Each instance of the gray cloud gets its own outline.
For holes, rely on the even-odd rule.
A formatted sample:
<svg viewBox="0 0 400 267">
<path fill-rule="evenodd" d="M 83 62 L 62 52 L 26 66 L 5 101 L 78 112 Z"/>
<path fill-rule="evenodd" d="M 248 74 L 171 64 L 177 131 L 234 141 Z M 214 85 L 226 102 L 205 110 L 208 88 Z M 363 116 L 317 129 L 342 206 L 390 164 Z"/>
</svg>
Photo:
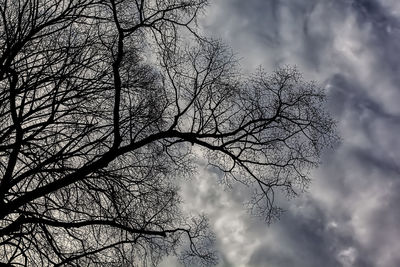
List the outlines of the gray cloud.
<svg viewBox="0 0 400 267">
<path fill-rule="evenodd" d="M 204 169 L 192 183 L 184 188 L 184 196 L 191 209 L 208 213 L 217 236 L 222 259 L 220 266 L 298 266 L 302 267 L 337 266 L 380 266 L 385 267 L 400 266 L 400 244 L 397 240 L 400 235 L 400 210 L 397 205 L 400 201 L 400 143 L 397 136 L 400 131 L 400 59 L 400 1 L 393 0 L 218 0 L 210 7 L 202 22 L 206 34 L 223 38 L 243 60 L 242 69 L 253 69 L 263 64 L 268 71 L 280 65 L 296 64 L 307 78 L 315 79 L 325 86 L 330 100 L 328 107 L 338 121 L 338 127 L 343 140 L 338 149 L 323 154 L 323 165 L 313 173 L 313 181 L 307 193 L 288 202 L 282 197 L 281 204 L 287 211 L 280 220 L 268 227 L 261 221 L 248 215 L 244 210 L 242 204 L 246 197 L 246 191 L 237 186 L 228 192 L 218 185 L 216 175 Z"/>
<path fill-rule="evenodd" d="M 334 151 L 328 151 L 323 158 L 324 164 L 313 174 L 314 180 L 309 192 L 289 202 L 281 201 L 287 210 L 280 221 L 268 227 L 241 211 L 241 200 L 237 192 L 218 191 L 208 200 L 209 191 L 199 203 L 211 216 L 227 266 L 400 266 L 398 237 L 400 233 L 398 226 L 400 214 L 398 207 L 400 179 L 399 174 L 400 143 L 397 137 L 400 127 L 399 53 L 400 49 L 400 5 L 398 1 L 347 0 L 301 1 L 223 0 L 215 3 L 203 22 L 205 31 L 215 36 L 220 36 L 237 51 L 245 69 L 254 68 L 261 64 L 270 70 L 281 64 L 297 64 L 306 76 L 317 80 L 326 86 L 330 99 L 329 107 L 339 123 L 339 130 L 343 140 L 340 146 Z"/>
</svg>

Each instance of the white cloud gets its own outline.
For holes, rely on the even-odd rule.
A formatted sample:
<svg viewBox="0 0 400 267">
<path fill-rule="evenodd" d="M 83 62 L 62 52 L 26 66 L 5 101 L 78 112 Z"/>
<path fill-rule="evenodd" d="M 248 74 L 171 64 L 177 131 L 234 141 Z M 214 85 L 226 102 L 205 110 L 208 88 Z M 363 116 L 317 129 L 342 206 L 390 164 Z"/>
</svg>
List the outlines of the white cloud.
<svg viewBox="0 0 400 267">
<path fill-rule="evenodd" d="M 339 252 L 338 256 L 338 260 L 342 265 L 344 267 L 350 267 L 354 264 L 357 257 L 357 251 L 355 248 L 351 247 L 349 247 Z"/>
</svg>

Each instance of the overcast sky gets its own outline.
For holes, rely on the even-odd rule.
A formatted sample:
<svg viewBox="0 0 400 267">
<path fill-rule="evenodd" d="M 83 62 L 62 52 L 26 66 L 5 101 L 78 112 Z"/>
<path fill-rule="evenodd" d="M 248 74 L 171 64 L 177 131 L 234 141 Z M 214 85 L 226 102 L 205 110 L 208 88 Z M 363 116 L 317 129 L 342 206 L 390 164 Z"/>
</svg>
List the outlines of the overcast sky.
<svg viewBox="0 0 400 267">
<path fill-rule="evenodd" d="M 244 70 L 255 69 L 262 64 L 267 71 L 283 65 L 296 65 L 306 78 L 316 80 L 326 88 L 329 98 L 329 108 L 337 122 L 342 141 L 336 151 L 327 151 L 323 157 L 323 165 L 313 173 L 313 180 L 308 192 L 291 201 L 282 200 L 280 204 L 287 210 L 278 222 L 268 226 L 261 221 L 246 214 L 241 203 L 247 195 L 240 190 L 225 191 L 215 181 L 215 176 L 205 170 L 201 170 L 197 179 L 198 188 L 186 186 L 184 196 L 193 209 L 205 211 L 209 216 L 216 235 L 220 257 L 220 266 L 268 266 L 291 267 L 370 266 L 389 267 L 400 266 L 400 161 L 400 143 L 397 138 L 400 131 L 400 0 L 217 0 L 212 3 L 202 24 L 207 35 L 220 38 L 234 50 L 242 60 L 240 65 Z"/>
</svg>

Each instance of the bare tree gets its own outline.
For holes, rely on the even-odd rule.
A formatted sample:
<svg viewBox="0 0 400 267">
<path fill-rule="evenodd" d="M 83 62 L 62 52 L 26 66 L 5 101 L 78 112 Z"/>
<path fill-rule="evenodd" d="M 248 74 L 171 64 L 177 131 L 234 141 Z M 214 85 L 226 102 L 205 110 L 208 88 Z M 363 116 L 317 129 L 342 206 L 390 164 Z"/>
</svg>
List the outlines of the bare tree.
<svg viewBox="0 0 400 267">
<path fill-rule="evenodd" d="M 274 189 L 281 188 L 294 194 L 296 186 L 308 184 L 307 171 L 317 165 L 320 150 L 334 140 L 333 122 L 324 111 L 324 93 L 313 83 L 304 82 L 295 68 L 278 69 L 271 77 L 260 71 L 249 78 L 239 75 L 234 58 L 227 48 L 218 41 L 205 39 L 196 33 L 196 17 L 208 2 L 201 0 L 0 0 L 0 261 L 11 266 L 128 266 L 132 264 L 155 264 L 165 255 L 178 252 L 182 261 L 187 264 L 213 264 L 216 259 L 212 249 L 213 234 L 209 232 L 204 216 L 192 217 L 181 212 L 177 178 L 192 174 L 195 170 L 194 156 L 203 153 L 210 165 L 220 169 L 225 179 L 241 182 L 254 188 L 253 210 L 269 219 L 277 214 L 273 201 Z"/>
</svg>

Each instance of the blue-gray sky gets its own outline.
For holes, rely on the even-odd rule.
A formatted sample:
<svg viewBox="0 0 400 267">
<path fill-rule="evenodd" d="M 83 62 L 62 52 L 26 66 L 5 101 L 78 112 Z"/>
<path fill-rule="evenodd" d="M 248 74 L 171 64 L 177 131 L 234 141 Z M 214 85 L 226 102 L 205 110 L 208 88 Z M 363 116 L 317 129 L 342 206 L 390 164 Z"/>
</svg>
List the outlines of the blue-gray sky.
<svg viewBox="0 0 400 267">
<path fill-rule="evenodd" d="M 363 267 L 374 266 L 387 267 L 400 266 L 400 166 L 400 142 L 398 138 L 400 125 L 400 0 L 217 0 L 211 3 L 201 24 L 207 35 L 220 38 L 231 47 L 241 60 L 241 69 L 252 70 L 261 65 L 268 71 L 282 65 L 296 65 L 306 78 L 316 80 L 326 88 L 329 98 L 329 108 L 338 123 L 338 130 L 343 142 L 333 151 L 326 151 L 322 159 L 323 165 L 312 173 L 313 179 L 309 189 L 299 197 L 288 201 L 284 199 L 280 203 L 287 211 L 280 220 L 269 226 L 247 214 L 242 205 L 247 194 L 239 189 L 227 191 L 217 184 L 215 174 L 202 170 L 196 179 L 197 187 L 185 186 L 184 197 L 192 209 L 207 212 L 217 237 L 217 245 L 221 255 L 220 266 L 321 267 L 352 266 Z"/>
</svg>

